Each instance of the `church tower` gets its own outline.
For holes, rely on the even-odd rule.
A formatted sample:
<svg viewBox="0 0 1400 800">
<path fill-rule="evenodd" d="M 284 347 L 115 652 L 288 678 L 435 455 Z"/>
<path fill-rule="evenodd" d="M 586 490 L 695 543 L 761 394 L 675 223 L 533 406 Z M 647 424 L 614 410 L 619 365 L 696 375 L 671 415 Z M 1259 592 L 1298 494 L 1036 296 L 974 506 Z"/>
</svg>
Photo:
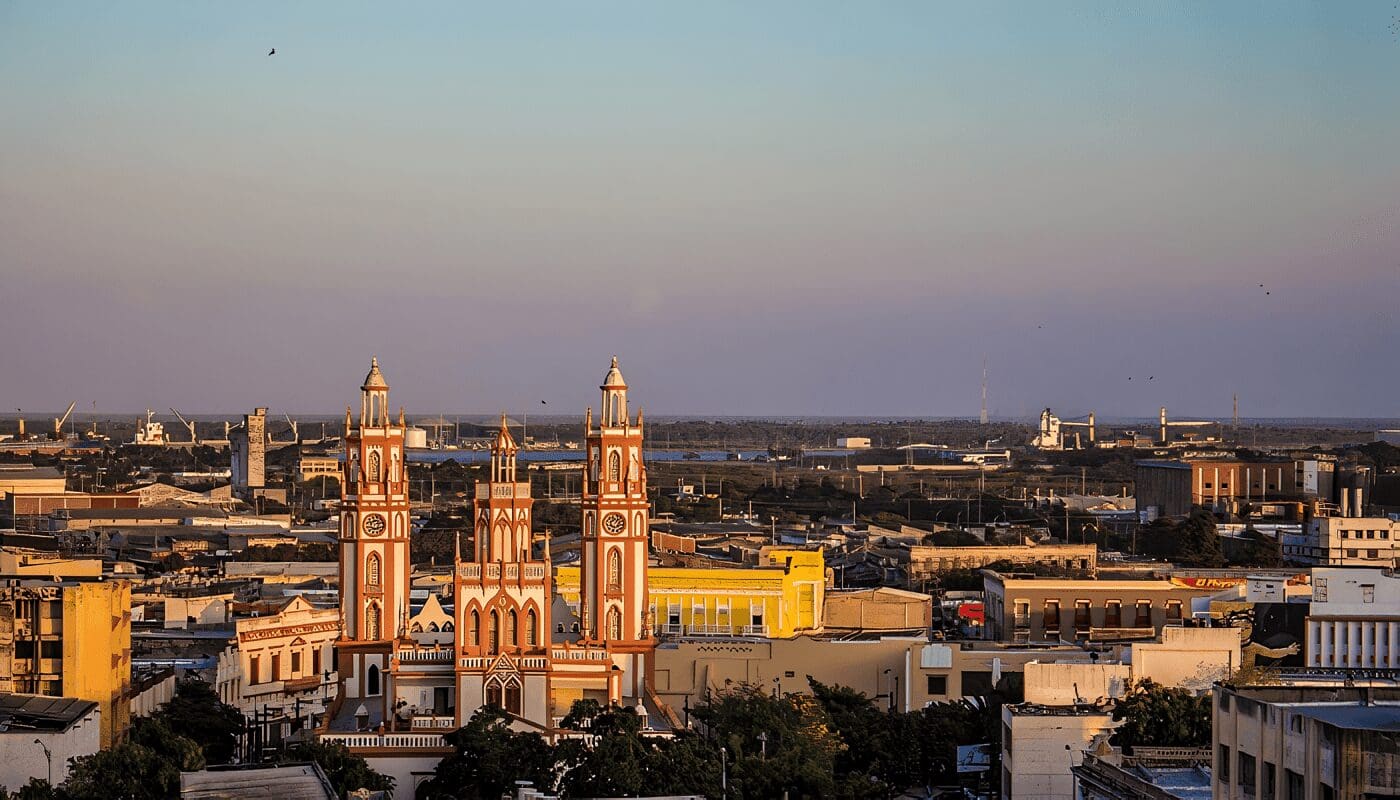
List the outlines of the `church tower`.
<svg viewBox="0 0 1400 800">
<path fill-rule="evenodd" d="M 547 539 L 542 557 L 536 558 L 532 551 L 531 487 L 528 479 L 517 479 L 518 447 L 502 415 L 501 426 L 492 445 L 489 480 L 476 483 L 474 503 L 474 532 L 470 555 L 456 564 L 454 591 L 458 630 L 457 688 L 459 725 L 465 724 L 482 705 L 495 705 L 510 713 L 543 724 L 550 723 L 548 664 L 550 633 L 551 574 Z"/>
<path fill-rule="evenodd" d="M 340 526 L 340 587 L 342 623 L 338 666 L 349 697 L 386 697 L 384 684 L 394 640 L 407 636 L 410 584 L 410 509 L 404 450 L 405 426 L 401 410 L 397 422 L 390 419 L 388 400 L 389 387 L 374 358 L 363 384 L 358 423 L 352 422 L 351 408 L 346 409 Z"/>
<path fill-rule="evenodd" d="M 629 417 L 627 387 L 614 357 L 601 389 L 601 412 L 595 424 L 592 409 L 588 409 L 585 430 L 587 460 L 583 490 L 580 602 L 581 623 L 585 639 L 603 643 L 616 650 L 645 649 L 653 645 L 647 604 L 648 506 L 643 451 L 643 422 L 640 410 L 634 421 Z"/>
</svg>

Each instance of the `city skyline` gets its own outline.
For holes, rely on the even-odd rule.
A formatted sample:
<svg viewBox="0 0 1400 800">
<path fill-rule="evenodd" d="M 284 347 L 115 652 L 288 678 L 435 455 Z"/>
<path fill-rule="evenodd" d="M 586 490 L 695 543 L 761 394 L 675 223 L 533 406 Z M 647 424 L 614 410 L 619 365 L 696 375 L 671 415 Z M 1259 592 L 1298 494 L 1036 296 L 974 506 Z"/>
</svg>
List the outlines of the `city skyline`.
<svg viewBox="0 0 1400 800">
<path fill-rule="evenodd" d="M 296 413 L 332 413 L 344 404 L 342 379 L 378 354 L 403 405 L 427 414 L 456 408 L 582 410 L 599 363 L 615 352 L 661 416 L 976 416 L 985 357 L 993 416 L 1027 418 L 1042 408 L 1150 418 L 1162 404 L 1177 413 L 1227 418 L 1237 392 L 1243 417 L 1395 417 L 1400 244 L 1393 141 L 1400 140 L 1399 54 L 1389 5 L 1238 4 L 1142 9 L 1086 4 L 1070 14 L 1011 5 L 890 4 L 869 9 L 800 5 L 525 10 L 431 5 L 407 14 L 363 6 L 97 8 L 76 4 L 10 5 L 0 11 L 0 105 L 7 109 L 0 210 L 5 287 L 0 306 L 8 347 L 5 408 L 202 409 L 223 414 L 263 405 Z"/>
</svg>

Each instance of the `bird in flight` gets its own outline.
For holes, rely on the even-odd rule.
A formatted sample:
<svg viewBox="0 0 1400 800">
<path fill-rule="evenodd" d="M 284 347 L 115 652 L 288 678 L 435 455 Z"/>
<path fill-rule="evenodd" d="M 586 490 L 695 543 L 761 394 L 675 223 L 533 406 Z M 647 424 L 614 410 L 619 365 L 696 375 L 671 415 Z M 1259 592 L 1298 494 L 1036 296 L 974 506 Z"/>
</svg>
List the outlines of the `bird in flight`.
<svg viewBox="0 0 1400 800">
<path fill-rule="evenodd" d="M 269 51 L 268 56 L 270 56 L 275 55 L 276 51 L 274 47 Z"/>
</svg>

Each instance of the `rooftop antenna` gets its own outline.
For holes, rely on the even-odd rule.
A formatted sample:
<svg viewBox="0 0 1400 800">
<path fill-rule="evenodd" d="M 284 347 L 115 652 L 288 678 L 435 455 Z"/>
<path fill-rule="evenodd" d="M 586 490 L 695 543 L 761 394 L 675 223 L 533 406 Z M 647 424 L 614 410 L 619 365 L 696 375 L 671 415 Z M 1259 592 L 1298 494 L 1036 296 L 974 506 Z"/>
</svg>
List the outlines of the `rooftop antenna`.
<svg viewBox="0 0 1400 800">
<path fill-rule="evenodd" d="M 1239 422 L 1238 397 L 1237 393 L 1232 395 L 1233 405 L 1233 428 L 1237 430 Z"/>
<path fill-rule="evenodd" d="M 988 424 L 987 397 L 987 376 L 986 359 L 984 355 L 982 362 L 981 406 L 980 419 L 980 424 L 984 425 Z"/>
</svg>

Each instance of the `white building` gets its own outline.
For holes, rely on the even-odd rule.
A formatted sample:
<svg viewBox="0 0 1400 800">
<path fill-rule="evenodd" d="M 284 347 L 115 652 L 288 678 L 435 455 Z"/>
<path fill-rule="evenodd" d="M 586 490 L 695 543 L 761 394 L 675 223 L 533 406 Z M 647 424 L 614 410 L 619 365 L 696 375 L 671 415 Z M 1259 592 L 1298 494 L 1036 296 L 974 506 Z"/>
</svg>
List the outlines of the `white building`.
<svg viewBox="0 0 1400 800">
<path fill-rule="evenodd" d="M 70 759 L 95 753 L 102 746 L 99 703 L 72 698 L 10 693 L 0 693 L 0 784 L 16 792 L 33 778 L 45 779 L 56 785 L 67 778 Z"/>
<path fill-rule="evenodd" d="M 1400 566 L 1400 550 L 1397 546 L 1397 540 L 1400 536 L 1400 523 L 1381 517 L 1330 516 L 1313 518 L 1301 535 L 1283 534 L 1282 549 L 1284 558 L 1295 564 L 1325 566 L 1392 567 Z"/>
<path fill-rule="evenodd" d="M 333 657 L 333 646 L 342 631 L 338 609 L 317 609 L 301 597 L 293 597 L 273 614 L 236 620 L 236 638 L 218 658 L 215 687 L 221 700 L 251 716 L 255 710 L 284 711 L 302 716 L 324 713 L 326 702 L 336 696 L 338 676 Z"/>
<path fill-rule="evenodd" d="M 1400 577 L 1387 570 L 1377 568 L 1357 569 L 1322 568 L 1313 571 L 1313 598 L 1307 623 L 1306 648 L 1306 664 L 1316 668 L 1349 668 L 1353 669 L 1400 668 Z"/>
</svg>

